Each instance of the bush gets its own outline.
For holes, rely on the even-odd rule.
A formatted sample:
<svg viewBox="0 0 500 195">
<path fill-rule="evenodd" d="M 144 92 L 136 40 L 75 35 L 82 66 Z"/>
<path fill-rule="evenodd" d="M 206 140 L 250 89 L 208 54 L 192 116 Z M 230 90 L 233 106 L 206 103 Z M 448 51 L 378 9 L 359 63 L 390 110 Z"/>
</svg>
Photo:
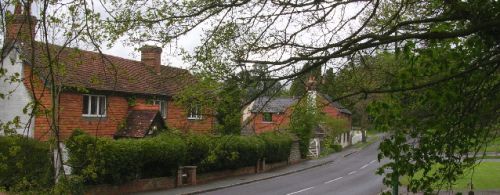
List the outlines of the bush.
<svg viewBox="0 0 500 195">
<path fill-rule="evenodd" d="M 265 147 L 264 158 L 266 159 L 266 163 L 268 163 L 279 162 L 288 160 L 288 158 L 290 154 L 292 143 L 293 141 L 291 135 L 285 133 L 271 132 L 267 132 L 260 135 L 259 134 L 259 138 L 263 140 L 265 143 Z"/>
<path fill-rule="evenodd" d="M 78 131 L 76 131 L 68 140 L 66 144 L 69 151 L 69 158 L 68 163 L 73 169 L 73 173 L 82 177 L 85 183 L 95 184 L 106 183 L 114 184 L 141 178 L 168 176 L 175 172 L 178 166 L 182 164 L 186 156 L 186 145 L 180 137 L 173 135 L 165 134 L 152 138 L 147 138 L 136 140 L 130 139 L 116 140 L 112 140 L 108 138 L 96 138 Z"/>
<path fill-rule="evenodd" d="M 53 172 L 52 155 L 49 144 L 45 142 L 41 142 L 33 139 L 15 135 L 11 136 L 0 136 L 0 189 L 3 188 L 4 190 L 16 192 L 27 191 L 39 191 L 51 188 L 54 184 Z"/>
<path fill-rule="evenodd" d="M 262 158 L 264 153 L 265 145 L 264 141 L 260 139 L 255 136 L 224 136 L 213 138 L 210 147 L 209 156 L 201 164 L 201 168 L 206 171 L 210 170 L 210 171 L 226 169 L 234 169 L 236 168 L 255 165 L 258 160 Z"/>
<path fill-rule="evenodd" d="M 336 144 L 334 136 L 326 136 L 321 143 L 321 155 L 324 156 L 332 153 L 341 151 L 342 150 L 342 146 L 338 144 Z"/>
<path fill-rule="evenodd" d="M 73 169 L 73 174 L 81 177 L 84 183 L 91 184 L 109 183 L 114 184 L 140 178 L 168 176 L 172 175 L 180 165 L 193 165 L 198 166 L 198 173 L 250 166 L 254 166 L 259 159 L 266 158 L 269 163 L 287 160 L 291 150 L 292 140 L 291 135 L 278 133 L 267 133 L 257 136 L 240 136 L 228 135 L 217 137 L 209 135 L 191 134 L 187 135 L 161 134 L 153 138 L 133 139 L 113 140 L 106 138 L 96 138 L 80 131 L 75 131 L 71 137 L 67 140 L 66 145 L 69 151 L 69 158 L 68 163 Z"/>
<path fill-rule="evenodd" d="M 212 137 L 208 135 L 191 134 L 186 136 L 185 135 L 185 140 L 187 148 L 186 164 L 187 165 L 198 165 L 204 160 L 208 157 L 210 146 L 213 139 Z"/>
</svg>

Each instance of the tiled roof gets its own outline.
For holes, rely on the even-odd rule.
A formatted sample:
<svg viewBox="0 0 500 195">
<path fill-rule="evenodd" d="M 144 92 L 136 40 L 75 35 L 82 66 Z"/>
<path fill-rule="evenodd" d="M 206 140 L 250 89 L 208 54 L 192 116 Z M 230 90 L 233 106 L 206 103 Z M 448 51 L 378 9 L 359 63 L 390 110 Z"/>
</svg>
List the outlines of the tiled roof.
<svg viewBox="0 0 500 195">
<path fill-rule="evenodd" d="M 90 51 L 86 51 L 74 48 L 62 48 L 61 46 L 51 45 L 47 46 L 51 52 L 47 52 L 46 46 L 39 42 L 35 48 L 35 66 L 34 70 L 43 77 L 48 71 L 49 53 L 52 59 L 57 59 L 51 64 L 59 64 L 58 72 L 56 74 L 57 82 L 63 86 L 73 88 L 83 88 L 96 90 L 143 94 L 172 96 L 176 94 L 185 86 L 193 82 L 193 77 L 187 70 L 168 66 L 160 66 L 160 74 L 158 74 L 150 67 L 139 61 L 132 60 Z M 24 51 L 27 61 L 31 61 L 31 50 L 25 47 Z"/>
<path fill-rule="evenodd" d="M 289 107 L 297 101 L 297 99 L 289 98 L 274 98 L 270 99 L 270 97 L 260 97 L 255 100 L 253 105 L 251 109 L 251 112 L 259 112 L 274 113 L 278 113 L 285 112 L 288 107 Z"/>
<path fill-rule="evenodd" d="M 343 106 L 338 102 L 336 101 L 332 101 L 332 98 L 330 96 L 322 94 L 323 97 L 329 102 L 330 102 L 331 105 L 338 109 L 342 113 L 351 115 L 352 114 L 350 110 L 349 110 Z"/>
<path fill-rule="evenodd" d="M 145 137 L 149 132 L 153 122 L 159 122 L 162 124 L 164 124 L 160 114 L 158 110 L 133 110 L 129 112 L 126 120 L 126 124 L 124 128 L 120 129 L 115 135 L 115 137 L 141 138 Z M 157 128 L 163 128 L 162 126 Z"/>
<path fill-rule="evenodd" d="M 274 98 L 270 99 L 269 97 L 260 97 L 254 101 L 254 103 L 250 111 L 255 113 L 259 112 L 264 113 L 262 112 L 277 113 L 284 112 L 285 110 L 293 104 L 297 102 L 297 99 L 293 98 Z M 351 115 L 352 114 L 347 108 L 343 107 L 340 103 L 336 101 L 332 101 L 332 98 L 327 95 L 322 94 L 318 93 L 319 94 L 327 100 L 332 106 L 336 108 L 342 113 Z"/>
</svg>

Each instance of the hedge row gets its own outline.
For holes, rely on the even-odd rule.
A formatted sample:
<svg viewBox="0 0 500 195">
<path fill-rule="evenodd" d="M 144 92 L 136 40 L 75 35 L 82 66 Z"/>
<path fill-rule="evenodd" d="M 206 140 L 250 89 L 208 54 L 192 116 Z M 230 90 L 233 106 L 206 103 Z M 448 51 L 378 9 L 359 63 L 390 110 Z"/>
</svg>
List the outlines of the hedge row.
<svg viewBox="0 0 500 195">
<path fill-rule="evenodd" d="M 267 162 L 287 161 L 292 143 L 292 138 L 288 134 L 268 133 L 257 136 L 237 136 L 231 135 L 223 136 L 162 134 L 154 138 L 113 140 L 106 138 L 95 138 L 77 130 L 66 143 L 69 151 L 69 163 L 73 168 L 73 173 L 83 177 L 86 183 L 119 183 L 135 179 L 168 176 L 172 175 L 180 165 L 197 165 L 199 172 L 206 172 L 227 169 L 232 169 L 254 165 L 260 159 L 265 158 Z"/>
<path fill-rule="evenodd" d="M 38 191 L 50 188 L 54 185 L 52 159 L 52 154 L 48 143 L 39 141 L 21 136 L 0 136 L 0 191 L 3 190 L 14 192 L 31 191 Z"/>
<path fill-rule="evenodd" d="M 69 153 L 68 163 L 73 169 L 72 173 L 83 177 L 85 183 L 95 184 L 104 183 L 120 183 L 134 179 L 164 176 L 172 175 L 173 171 L 182 163 L 186 156 L 186 145 L 183 140 L 176 136 L 161 135 L 153 138 L 133 140 L 131 139 L 113 140 L 108 138 L 96 138 L 76 130 L 75 132 L 66 143 Z"/>
</svg>

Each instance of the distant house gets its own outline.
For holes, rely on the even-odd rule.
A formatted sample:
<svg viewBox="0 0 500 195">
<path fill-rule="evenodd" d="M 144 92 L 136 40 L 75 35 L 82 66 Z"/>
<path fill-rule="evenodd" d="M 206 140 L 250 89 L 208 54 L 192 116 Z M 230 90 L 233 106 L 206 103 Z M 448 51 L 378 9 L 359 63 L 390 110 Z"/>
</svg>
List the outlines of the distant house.
<svg viewBox="0 0 500 195">
<path fill-rule="evenodd" d="M 144 137 L 165 126 L 183 130 L 204 133 L 210 132 L 213 127 L 215 120 L 201 107 L 195 104 L 188 108 L 181 107 L 173 103 L 175 96 L 185 87 L 194 82 L 194 78 L 187 70 L 161 65 L 161 59 L 162 49 L 154 46 L 145 46 L 141 48 L 141 60 L 137 61 L 73 48 L 65 48 L 55 45 L 46 45 L 38 42 L 30 43 L 27 38 L 35 36 L 36 18 L 27 13 L 23 13 L 19 4 L 14 14 L 14 19 L 7 22 L 4 46 L 5 50 L 2 54 L 2 68 L 8 72 L 0 79 L 0 93 L 5 94 L 5 98 L 0 100 L 0 124 L 17 118 L 22 126 L 14 128 L 18 133 L 41 140 L 47 140 L 51 135 L 51 121 L 44 112 L 49 110 L 54 103 L 59 112 L 57 118 L 59 126 L 59 135 L 64 139 L 68 137 L 74 129 L 81 129 L 93 135 L 109 137 Z M 50 63 L 56 69 L 54 73 L 56 85 L 62 88 L 52 89 L 48 77 Z M 23 112 L 23 108 L 33 106 L 33 102 L 37 104 L 39 109 L 32 118 L 29 112 Z M 61 90 L 60 96 L 53 103 L 51 96 L 53 90 Z M 18 74 L 22 82 L 11 82 L 10 77 Z"/>
<path fill-rule="evenodd" d="M 242 130 L 243 135 L 259 134 L 264 132 L 282 130 L 287 129 L 289 126 L 294 105 L 300 100 L 296 98 L 286 97 L 278 97 L 274 98 L 268 97 L 259 97 L 243 109 L 242 120 L 243 127 Z M 315 89 L 314 84 L 310 84 L 308 87 L 308 95 L 315 100 L 313 106 L 317 106 L 319 110 L 329 117 L 340 119 L 346 121 L 346 129 L 351 130 L 352 114 L 348 109 L 342 106 L 339 102 L 333 101 L 329 96 L 319 93 Z M 339 136 L 337 140 L 343 147 L 347 146 L 351 144 L 351 138 L 350 131 L 349 131 Z M 314 129 L 316 141 L 319 142 L 324 137 L 325 131 L 321 125 L 318 125 L 318 127 Z M 309 82 L 313 83 L 316 81 L 311 81 Z"/>
</svg>

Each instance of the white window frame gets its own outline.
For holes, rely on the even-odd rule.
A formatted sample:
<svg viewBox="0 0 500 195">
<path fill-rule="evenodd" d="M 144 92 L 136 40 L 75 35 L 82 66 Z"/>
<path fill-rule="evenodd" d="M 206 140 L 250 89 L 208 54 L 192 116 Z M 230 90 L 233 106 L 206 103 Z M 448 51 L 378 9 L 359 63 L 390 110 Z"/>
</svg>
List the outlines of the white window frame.
<svg viewBox="0 0 500 195">
<path fill-rule="evenodd" d="M 85 94 L 82 96 L 82 102 L 84 98 L 83 97 L 88 96 L 88 108 L 87 112 L 88 114 L 83 114 L 82 112 L 82 116 L 87 117 L 106 117 L 107 111 L 107 97 L 104 95 L 97 95 Z M 92 97 L 97 97 L 96 108 L 97 114 L 90 114 L 91 113 L 92 103 L 91 105 L 92 101 L 91 102 Z M 102 96 L 104 100 L 104 114 L 99 114 L 100 107 L 100 100 Z M 84 109 L 82 104 L 82 111 Z"/>
<path fill-rule="evenodd" d="M 202 115 L 201 106 L 200 104 L 193 103 L 189 108 L 188 112 L 188 116 L 187 118 L 191 120 L 199 120 L 203 119 Z"/>
<path fill-rule="evenodd" d="M 160 112 L 162 116 L 163 119 L 167 118 L 167 101 L 158 99 L 154 99 L 156 100 L 152 100 L 152 104 L 155 105 L 159 105 Z M 164 104 L 164 108 L 162 110 L 161 106 L 161 102 L 162 103 Z"/>
</svg>

